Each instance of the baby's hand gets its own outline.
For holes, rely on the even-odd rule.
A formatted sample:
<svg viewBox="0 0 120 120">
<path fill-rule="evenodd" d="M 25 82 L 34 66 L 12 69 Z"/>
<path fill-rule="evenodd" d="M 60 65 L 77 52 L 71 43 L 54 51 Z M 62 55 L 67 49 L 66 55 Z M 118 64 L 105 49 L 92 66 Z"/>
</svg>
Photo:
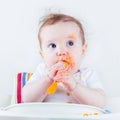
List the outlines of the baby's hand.
<svg viewBox="0 0 120 120">
<path fill-rule="evenodd" d="M 57 81 L 54 80 L 54 77 L 57 75 L 58 71 L 59 71 L 65 68 L 65 67 L 64 63 L 60 62 L 58 63 L 57 63 L 51 67 L 49 73 L 49 77 L 51 77 L 51 80 L 54 82 L 48 87 L 47 92 L 49 95 L 50 95 L 55 93 L 57 89 Z"/>
<path fill-rule="evenodd" d="M 59 62 L 53 65 L 49 70 L 48 76 L 52 79 L 57 75 L 58 71 L 63 71 L 65 69 L 65 65 L 62 61 L 60 62 Z"/>
<path fill-rule="evenodd" d="M 71 69 L 70 65 L 66 62 L 62 62 L 62 63 L 64 67 L 61 68 L 63 69 L 59 69 L 54 77 L 54 81 L 61 82 L 63 82 L 64 79 L 62 79 L 66 76 L 70 76 L 71 75 L 71 71 L 70 73 Z"/>
<path fill-rule="evenodd" d="M 48 87 L 47 92 L 49 95 L 54 94 L 56 92 L 57 88 L 57 82 L 63 82 L 63 83 L 67 80 L 64 81 L 63 77 L 67 75 L 64 74 L 68 73 L 66 71 L 68 70 L 69 66 L 70 65 L 66 62 L 60 61 L 58 62 L 49 69 L 49 76 L 53 82 L 51 85 L 51 86 Z M 70 85 L 66 85 L 66 87 L 68 86 Z"/>
<path fill-rule="evenodd" d="M 62 82 L 65 87 L 70 91 L 74 89 L 76 85 L 76 81 L 74 79 L 73 75 L 71 75 L 67 73 L 61 73 L 57 74 L 54 78 L 54 81 L 58 82 Z"/>
</svg>

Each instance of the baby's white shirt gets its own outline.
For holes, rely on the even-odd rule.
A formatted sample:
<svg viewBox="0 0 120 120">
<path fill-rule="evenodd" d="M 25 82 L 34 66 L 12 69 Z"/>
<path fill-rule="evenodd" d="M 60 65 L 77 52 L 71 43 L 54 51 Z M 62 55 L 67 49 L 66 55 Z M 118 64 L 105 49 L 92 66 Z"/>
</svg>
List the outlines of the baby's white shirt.
<svg viewBox="0 0 120 120">
<path fill-rule="evenodd" d="M 99 79 L 97 74 L 95 68 L 89 67 L 85 67 L 87 68 L 80 68 L 80 72 L 75 73 L 73 76 L 77 83 L 86 87 L 91 88 L 99 88 L 104 89 L 102 85 L 100 80 Z M 62 83 L 58 83 L 58 87 L 56 93 L 52 94 L 54 95 L 49 95 L 45 98 L 44 102 L 55 102 L 70 103 L 77 103 L 77 102 L 73 97 L 69 91 L 64 87 Z M 42 64 L 39 64 L 34 74 L 33 74 L 28 82 L 28 83 L 31 82 L 35 82 L 37 80 L 42 80 L 41 78 L 47 74 L 48 72 L 46 68 L 44 63 L 40 63 Z"/>
</svg>

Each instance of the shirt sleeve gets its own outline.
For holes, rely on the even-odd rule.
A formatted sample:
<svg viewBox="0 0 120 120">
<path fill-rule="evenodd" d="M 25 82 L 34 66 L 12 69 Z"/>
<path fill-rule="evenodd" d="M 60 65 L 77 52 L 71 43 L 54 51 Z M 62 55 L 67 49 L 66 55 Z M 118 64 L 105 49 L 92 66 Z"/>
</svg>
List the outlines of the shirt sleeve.
<svg viewBox="0 0 120 120">
<path fill-rule="evenodd" d="M 82 74 L 84 81 L 85 82 L 86 82 L 87 87 L 92 88 L 99 88 L 104 89 L 102 84 L 95 69 L 96 68 L 88 68 L 84 70 Z"/>
<path fill-rule="evenodd" d="M 45 67 L 44 63 L 40 63 L 37 68 L 35 72 L 33 74 L 28 82 L 28 83 L 33 82 L 39 80 L 40 80 L 40 78 L 46 75 L 47 75 L 48 72 L 47 71 Z"/>
</svg>

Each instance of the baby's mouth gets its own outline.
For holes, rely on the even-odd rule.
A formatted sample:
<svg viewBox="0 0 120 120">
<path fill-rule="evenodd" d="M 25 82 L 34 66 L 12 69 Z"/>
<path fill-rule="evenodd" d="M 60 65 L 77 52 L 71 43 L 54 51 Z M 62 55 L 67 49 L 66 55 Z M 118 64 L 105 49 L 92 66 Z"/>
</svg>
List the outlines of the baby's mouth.
<svg viewBox="0 0 120 120">
<path fill-rule="evenodd" d="M 70 63 L 66 60 L 59 60 L 66 63 Z"/>
<path fill-rule="evenodd" d="M 58 63 L 60 61 L 68 63 L 73 60 L 72 59 L 70 56 L 65 56 L 67 57 L 63 57 L 59 58 Z"/>
<path fill-rule="evenodd" d="M 69 56 L 67 56 L 67 57 L 59 59 L 57 62 L 62 62 L 66 64 L 70 67 L 72 68 L 74 65 L 73 59 Z"/>
</svg>

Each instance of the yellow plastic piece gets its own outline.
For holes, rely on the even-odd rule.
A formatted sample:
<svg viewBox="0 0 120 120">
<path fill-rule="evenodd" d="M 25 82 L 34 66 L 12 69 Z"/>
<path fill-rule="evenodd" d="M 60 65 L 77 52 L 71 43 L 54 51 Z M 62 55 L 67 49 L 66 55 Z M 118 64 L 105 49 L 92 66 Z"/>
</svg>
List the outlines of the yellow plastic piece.
<svg viewBox="0 0 120 120">
<path fill-rule="evenodd" d="M 57 89 L 57 82 L 55 80 L 50 87 L 49 85 L 49 88 L 47 89 L 47 93 L 50 95 L 55 93 Z"/>
<path fill-rule="evenodd" d="M 96 112 L 96 113 L 91 114 L 90 112 L 90 114 L 86 113 L 83 114 L 84 117 L 90 116 L 93 115 L 91 116 L 95 115 L 93 116 L 98 115 L 100 114 Z"/>
<path fill-rule="evenodd" d="M 82 115 L 85 117 L 89 116 L 89 114 L 85 113 Z"/>
<path fill-rule="evenodd" d="M 57 89 L 57 82 L 55 80 L 52 84 L 52 85 L 49 86 L 47 90 L 47 93 L 50 95 L 55 93 Z M 64 62 L 65 66 L 66 69 L 68 67 L 68 63 Z"/>
</svg>

